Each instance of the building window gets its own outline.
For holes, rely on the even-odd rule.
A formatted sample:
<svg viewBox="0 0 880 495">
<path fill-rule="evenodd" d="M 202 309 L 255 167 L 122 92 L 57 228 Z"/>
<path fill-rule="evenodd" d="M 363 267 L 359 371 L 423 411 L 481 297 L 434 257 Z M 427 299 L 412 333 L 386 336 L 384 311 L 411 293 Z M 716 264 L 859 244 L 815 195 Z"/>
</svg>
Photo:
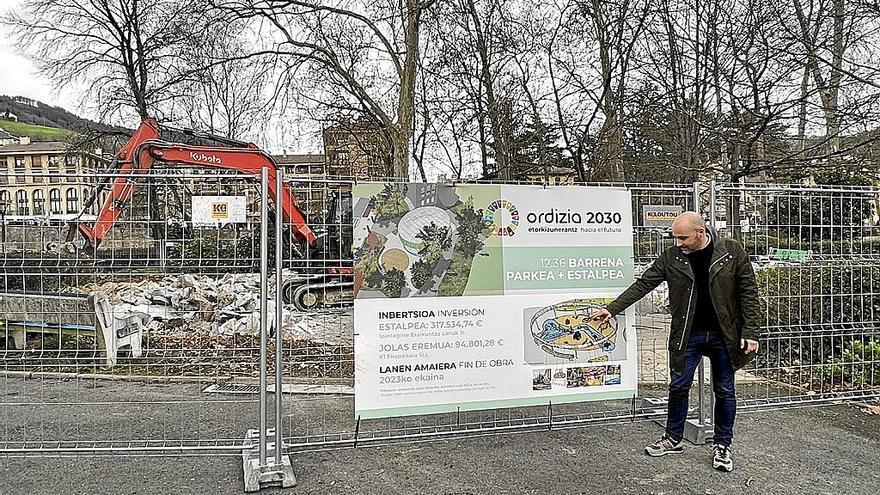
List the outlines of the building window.
<svg viewBox="0 0 880 495">
<path fill-rule="evenodd" d="M 39 174 L 43 173 L 42 161 L 40 156 L 32 156 L 32 162 L 31 169 L 33 174 L 36 174 L 32 178 L 33 183 L 43 183 L 43 177 Z"/>
<path fill-rule="evenodd" d="M 70 182 L 77 182 L 77 163 L 78 161 L 76 156 L 66 155 L 65 158 L 65 168 L 68 176 L 67 179 Z"/>
<path fill-rule="evenodd" d="M 89 174 L 90 176 L 84 178 L 90 180 L 94 180 L 98 179 L 93 175 L 105 171 L 104 167 L 104 163 L 94 158 L 89 157 L 83 161 L 83 174 Z"/>
<path fill-rule="evenodd" d="M 15 173 L 17 177 L 17 183 L 26 183 L 26 165 L 24 157 L 14 157 L 14 163 Z"/>
<path fill-rule="evenodd" d="M 52 188 L 49 193 L 49 203 L 50 213 L 55 214 L 61 214 L 61 199 L 60 190 L 56 188 Z"/>
<path fill-rule="evenodd" d="M 83 193 L 82 199 L 83 197 L 84 205 L 83 205 L 85 208 L 85 202 L 89 199 L 90 193 L 90 189 L 88 188 L 83 188 L 82 195 Z M 88 214 L 92 212 L 94 208 L 94 201 L 89 208 Z"/>
<path fill-rule="evenodd" d="M 49 156 L 47 162 L 48 168 L 47 172 L 49 175 L 49 183 L 61 183 L 61 176 L 60 165 L 59 161 L 58 156 Z"/>
<path fill-rule="evenodd" d="M 17 206 L 17 214 L 23 216 L 29 215 L 29 205 L 28 194 L 26 190 L 20 190 L 16 192 Z"/>
<path fill-rule="evenodd" d="M 9 212 L 12 205 L 11 203 L 10 194 L 7 190 L 2 190 L 0 193 L 0 208 L 5 214 Z"/>
<path fill-rule="evenodd" d="M 67 213 L 78 213 L 78 203 L 77 188 L 68 188 L 66 192 Z"/>
<path fill-rule="evenodd" d="M 349 159 L 348 152 L 347 150 L 339 150 L 335 152 L 337 162 L 341 165 L 346 165 L 349 163 Z"/>
<path fill-rule="evenodd" d="M 43 190 L 39 189 L 35 189 L 33 195 L 34 215 L 41 215 L 45 214 L 45 199 L 44 195 Z"/>
</svg>

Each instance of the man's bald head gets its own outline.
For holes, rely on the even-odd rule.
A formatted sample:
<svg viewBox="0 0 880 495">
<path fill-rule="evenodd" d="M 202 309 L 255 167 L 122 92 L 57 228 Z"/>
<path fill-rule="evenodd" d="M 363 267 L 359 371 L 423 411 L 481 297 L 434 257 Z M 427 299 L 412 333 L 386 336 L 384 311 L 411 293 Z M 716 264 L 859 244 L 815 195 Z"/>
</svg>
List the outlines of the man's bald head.
<svg viewBox="0 0 880 495">
<path fill-rule="evenodd" d="M 691 211 L 687 211 L 678 215 L 674 221 L 672 227 L 673 236 L 675 237 L 677 246 L 681 249 L 684 254 L 689 254 L 705 247 L 707 238 L 707 229 L 705 221 L 698 213 Z"/>
<path fill-rule="evenodd" d="M 706 222 L 698 213 L 691 211 L 687 211 L 678 215 L 674 221 L 673 228 L 674 229 L 676 223 L 683 227 L 694 229 L 701 229 L 706 230 Z"/>
</svg>

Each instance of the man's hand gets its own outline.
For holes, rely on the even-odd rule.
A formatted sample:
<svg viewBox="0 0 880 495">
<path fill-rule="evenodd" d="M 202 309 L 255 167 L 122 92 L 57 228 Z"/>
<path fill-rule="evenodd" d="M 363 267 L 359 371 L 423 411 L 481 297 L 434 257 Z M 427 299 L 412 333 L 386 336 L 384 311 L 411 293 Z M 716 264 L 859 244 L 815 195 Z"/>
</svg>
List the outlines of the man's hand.
<svg viewBox="0 0 880 495">
<path fill-rule="evenodd" d="M 612 314 L 606 309 L 602 309 L 592 315 L 591 318 L 593 320 L 600 320 L 603 322 L 608 322 L 612 318 Z"/>
<path fill-rule="evenodd" d="M 757 341 L 748 339 L 741 339 L 741 347 L 747 355 L 758 350 L 759 344 Z"/>
</svg>

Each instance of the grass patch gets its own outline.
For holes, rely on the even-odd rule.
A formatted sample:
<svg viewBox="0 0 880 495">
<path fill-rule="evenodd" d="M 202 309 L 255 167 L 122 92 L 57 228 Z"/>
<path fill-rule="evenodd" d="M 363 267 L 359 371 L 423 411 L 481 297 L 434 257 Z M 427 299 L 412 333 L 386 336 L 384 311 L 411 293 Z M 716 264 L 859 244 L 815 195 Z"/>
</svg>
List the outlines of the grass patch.
<svg viewBox="0 0 880 495">
<path fill-rule="evenodd" d="M 0 119 L 0 126 L 6 131 L 15 136 L 26 136 L 30 137 L 32 141 L 60 141 L 76 133 L 63 129 L 43 126 L 8 120 Z"/>
</svg>

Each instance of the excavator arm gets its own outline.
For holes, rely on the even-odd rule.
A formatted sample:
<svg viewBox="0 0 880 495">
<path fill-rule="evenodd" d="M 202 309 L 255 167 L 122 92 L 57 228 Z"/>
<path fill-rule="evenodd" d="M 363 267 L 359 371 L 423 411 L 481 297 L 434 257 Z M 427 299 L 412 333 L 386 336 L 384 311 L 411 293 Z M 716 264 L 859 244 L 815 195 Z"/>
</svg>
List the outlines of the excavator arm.
<svg viewBox="0 0 880 495">
<path fill-rule="evenodd" d="M 141 184 L 141 175 L 147 176 L 156 161 L 195 166 L 228 169 L 259 178 L 263 168 L 267 168 L 269 194 L 274 203 L 282 208 L 284 220 L 290 224 L 294 237 L 299 241 L 314 246 L 317 240 L 296 203 L 296 199 L 288 185 L 283 183 L 280 192 L 276 186 L 277 166 L 270 156 L 252 144 L 239 148 L 198 146 L 158 141 L 159 127 L 155 119 L 145 119 L 132 137 L 119 151 L 114 161 L 116 177 L 110 177 L 110 191 L 92 227 L 77 219 L 71 227 L 66 241 L 72 242 L 78 230 L 86 241 L 81 249 L 93 253 L 114 225 L 125 208 L 131 204 L 132 197 Z M 89 208 L 101 189 L 97 188 L 83 210 Z"/>
</svg>

